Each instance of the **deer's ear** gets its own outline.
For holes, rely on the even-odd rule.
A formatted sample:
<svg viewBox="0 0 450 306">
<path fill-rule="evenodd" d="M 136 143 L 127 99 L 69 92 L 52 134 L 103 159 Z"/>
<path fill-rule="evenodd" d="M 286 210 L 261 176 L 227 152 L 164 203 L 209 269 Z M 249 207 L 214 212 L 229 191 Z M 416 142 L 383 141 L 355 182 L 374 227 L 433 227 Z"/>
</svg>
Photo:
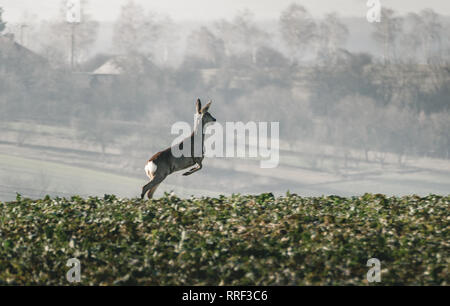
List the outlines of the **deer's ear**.
<svg viewBox="0 0 450 306">
<path fill-rule="evenodd" d="M 201 112 L 201 102 L 199 98 L 198 97 L 196 104 L 196 111 L 199 115 Z"/>
<path fill-rule="evenodd" d="M 202 114 L 206 113 L 209 109 L 212 102 L 213 101 L 209 101 L 206 105 L 201 111 Z"/>
</svg>

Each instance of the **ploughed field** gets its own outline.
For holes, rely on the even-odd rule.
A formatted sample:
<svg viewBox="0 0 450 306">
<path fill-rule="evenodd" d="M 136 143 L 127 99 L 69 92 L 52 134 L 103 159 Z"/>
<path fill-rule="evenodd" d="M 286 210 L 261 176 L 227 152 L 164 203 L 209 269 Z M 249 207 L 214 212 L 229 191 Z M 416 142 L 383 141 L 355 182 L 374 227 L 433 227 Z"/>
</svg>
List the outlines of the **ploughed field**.
<svg viewBox="0 0 450 306">
<path fill-rule="evenodd" d="M 157 200 L 121 199 L 106 194 L 103 198 L 47 198 L 36 200 L 22 198 L 19 194 L 14 202 L 0 203 L 0 284 L 76 285 L 65 278 L 71 267 L 65 266 L 70 258 L 77 258 L 80 264 L 81 285 L 365 285 L 369 284 L 390 285 L 449 285 L 450 216 L 449 212 L 450 196 L 420 196 L 389 197 L 379 194 L 368 194 L 358 197 L 343 198 L 335 196 L 319 197 L 303 197 L 293 194 L 277 197 L 269 193 L 254 196 L 242 195 L 182 199 L 168 194 Z M 367 272 L 374 266 L 366 266 L 370 258 L 379 259 L 381 266 L 381 283 L 367 282 Z"/>
</svg>

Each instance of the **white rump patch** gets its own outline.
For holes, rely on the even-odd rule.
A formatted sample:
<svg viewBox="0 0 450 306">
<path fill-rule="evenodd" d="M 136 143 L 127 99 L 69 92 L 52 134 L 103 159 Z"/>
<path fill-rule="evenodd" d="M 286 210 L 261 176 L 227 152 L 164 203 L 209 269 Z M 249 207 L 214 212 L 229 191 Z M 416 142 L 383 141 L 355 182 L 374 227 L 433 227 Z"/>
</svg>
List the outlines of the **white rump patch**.
<svg viewBox="0 0 450 306">
<path fill-rule="evenodd" d="M 152 161 L 146 164 L 145 169 L 146 175 L 151 179 L 153 179 L 155 173 L 157 169 L 157 165 Z"/>
</svg>

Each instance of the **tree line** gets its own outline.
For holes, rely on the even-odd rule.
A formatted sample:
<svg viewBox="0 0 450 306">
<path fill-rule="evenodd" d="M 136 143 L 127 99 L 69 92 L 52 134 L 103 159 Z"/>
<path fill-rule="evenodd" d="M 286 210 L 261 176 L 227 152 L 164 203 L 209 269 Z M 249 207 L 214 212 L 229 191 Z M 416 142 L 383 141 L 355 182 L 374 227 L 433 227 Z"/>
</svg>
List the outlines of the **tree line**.
<svg viewBox="0 0 450 306">
<path fill-rule="evenodd" d="M 47 61 L 47 65 L 36 59 L 31 65 L 13 51 L 0 47 L 0 103 L 2 120 L 34 120 L 63 125 L 73 125 L 81 131 L 79 135 L 107 145 L 115 142 L 120 134 L 135 133 L 137 143 L 148 137 L 137 128 L 125 128 L 129 122 L 169 137 L 170 123 L 180 120 L 190 121 L 195 97 L 213 98 L 218 121 L 279 121 L 281 138 L 288 140 L 311 140 L 364 151 L 367 160 L 371 151 L 396 153 L 400 164 L 404 155 L 433 156 L 449 159 L 450 143 L 449 109 L 450 83 L 450 48 L 448 19 L 429 9 L 403 16 L 388 8 L 382 8 L 382 22 L 373 24 L 372 38 L 381 52 L 381 58 L 373 53 L 356 53 L 348 50 L 347 45 L 351 30 L 337 13 L 331 13 L 320 19 L 314 18 L 306 8 L 297 4 L 290 5 L 283 11 L 274 27 L 262 27 L 250 10 L 242 11 L 230 20 L 221 20 L 195 27 L 185 35 L 179 25 L 168 17 L 149 12 L 133 1 L 127 1 L 114 25 L 112 38 L 113 54 L 91 54 L 99 33 L 99 23 L 84 11 L 76 32 L 77 49 L 76 58 L 78 65 L 75 73 L 69 70 L 67 33 L 70 29 L 63 19 L 41 22 L 40 26 L 29 30 L 46 39 L 37 40 L 29 47 Z M 121 66 L 121 74 L 109 76 L 88 74 L 109 60 Z M 6 25 L 0 18 L 0 30 Z"/>
</svg>

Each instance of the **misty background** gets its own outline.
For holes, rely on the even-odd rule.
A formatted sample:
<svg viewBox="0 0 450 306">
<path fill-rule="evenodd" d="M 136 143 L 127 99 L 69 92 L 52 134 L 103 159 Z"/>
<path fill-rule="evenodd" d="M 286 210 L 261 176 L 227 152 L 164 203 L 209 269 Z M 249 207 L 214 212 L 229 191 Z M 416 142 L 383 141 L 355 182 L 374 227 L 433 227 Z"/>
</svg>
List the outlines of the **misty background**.
<svg viewBox="0 0 450 306">
<path fill-rule="evenodd" d="M 66 22 L 66 1 L 8 1 L 4 0 L 0 5 L 0 201 L 13 200 L 17 192 L 28 197 L 114 194 L 125 197 L 137 197 L 147 180 L 143 168 L 148 158 L 171 144 L 176 135 L 170 135 L 171 125 L 178 121 L 193 122 L 195 98 L 214 101 L 209 112 L 220 122 L 233 121 L 280 122 L 280 165 L 274 169 L 260 169 L 258 160 L 238 158 L 205 158 L 203 170 L 189 177 L 176 173 L 168 177 L 156 192 L 156 196 L 173 191 L 180 196 L 271 192 L 281 195 L 288 191 L 306 196 L 334 194 L 348 196 L 370 192 L 400 195 L 407 194 L 450 193 L 450 26 L 449 7 L 447 1 L 428 1 L 423 8 L 415 1 L 382 1 L 381 23 L 368 23 L 366 1 L 342 1 L 340 8 L 333 2 L 322 3 L 321 9 L 311 1 L 288 1 L 264 6 L 247 0 L 248 8 L 225 1 L 201 10 L 204 1 L 193 1 L 192 7 L 173 2 L 171 7 L 160 3 L 153 7 L 142 1 L 116 0 L 99 7 L 99 1 L 81 0 L 81 23 L 74 26 Z"/>
</svg>

